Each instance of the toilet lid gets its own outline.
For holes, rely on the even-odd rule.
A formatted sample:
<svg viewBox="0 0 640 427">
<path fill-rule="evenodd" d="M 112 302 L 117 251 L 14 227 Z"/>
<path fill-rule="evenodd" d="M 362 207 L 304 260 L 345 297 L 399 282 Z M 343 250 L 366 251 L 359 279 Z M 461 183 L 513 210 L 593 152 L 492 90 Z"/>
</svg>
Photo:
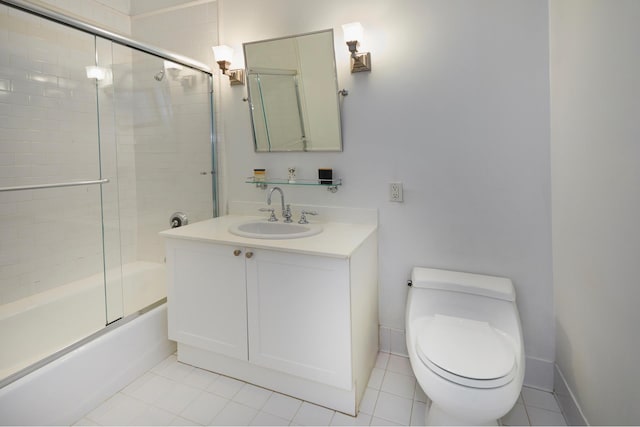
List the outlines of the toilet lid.
<svg viewBox="0 0 640 427">
<path fill-rule="evenodd" d="M 516 360 L 513 346 L 505 334 L 492 327 L 486 322 L 443 315 L 436 315 L 426 323 L 418 335 L 417 344 L 417 351 L 422 361 L 438 374 L 454 382 L 472 387 L 485 388 L 499 387 L 509 382 L 515 377 L 516 367 Z"/>
</svg>

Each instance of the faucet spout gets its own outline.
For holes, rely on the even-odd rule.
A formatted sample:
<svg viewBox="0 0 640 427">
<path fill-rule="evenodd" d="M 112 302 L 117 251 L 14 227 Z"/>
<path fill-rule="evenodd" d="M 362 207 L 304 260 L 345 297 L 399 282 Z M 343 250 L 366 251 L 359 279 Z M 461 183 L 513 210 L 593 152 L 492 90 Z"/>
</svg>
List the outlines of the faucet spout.
<svg viewBox="0 0 640 427">
<path fill-rule="evenodd" d="M 276 190 L 280 193 L 281 201 L 282 216 L 285 218 L 285 222 L 291 222 L 291 211 L 288 204 L 286 208 L 285 207 L 285 203 L 283 190 L 279 187 L 276 186 L 271 189 L 268 194 L 267 201 L 267 205 L 271 205 L 272 196 L 273 194 Z"/>
<path fill-rule="evenodd" d="M 267 200 L 267 204 L 271 206 L 271 201 L 273 193 L 277 190 L 280 193 L 281 199 L 282 210 L 284 213 L 285 209 L 284 195 L 281 188 L 276 186 L 271 189 L 268 195 Z"/>
</svg>

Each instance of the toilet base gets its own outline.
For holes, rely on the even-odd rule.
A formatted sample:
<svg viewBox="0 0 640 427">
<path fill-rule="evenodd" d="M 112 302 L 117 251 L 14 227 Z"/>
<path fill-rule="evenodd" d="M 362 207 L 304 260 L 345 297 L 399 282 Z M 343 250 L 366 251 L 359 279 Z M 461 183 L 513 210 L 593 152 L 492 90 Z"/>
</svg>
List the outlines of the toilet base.
<svg viewBox="0 0 640 427">
<path fill-rule="evenodd" d="M 444 411 L 432 402 L 426 407 L 425 414 L 425 426 L 471 426 L 469 425 L 477 426 L 497 426 L 498 424 L 497 420 L 488 421 L 477 421 L 458 418 L 451 414 Z"/>
</svg>

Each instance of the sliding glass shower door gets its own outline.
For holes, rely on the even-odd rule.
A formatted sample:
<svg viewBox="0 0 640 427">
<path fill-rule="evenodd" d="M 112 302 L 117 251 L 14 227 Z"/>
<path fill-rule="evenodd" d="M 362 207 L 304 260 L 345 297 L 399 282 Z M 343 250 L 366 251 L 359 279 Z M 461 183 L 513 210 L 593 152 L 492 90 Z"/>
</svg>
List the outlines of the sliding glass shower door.
<svg viewBox="0 0 640 427">
<path fill-rule="evenodd" d="M 108 317 L 112 320 L 120 314 L 127 315 L 166 296 L 164 269 L 164 244 L 158 233 L 170 227 L 170 218 L 174 213 L 183 212 L 191 223 L 214 216 L 214 195 L 211 136 L 212 132 L 211 93 L 211 75 L 180 65 L 176 63 L 98 38 L 97 42 L 98 66 L 110 69 L 113 84 L 107 86 L 98 81 L 98 102 L 103 175 L 113 178 L 113 186 L 103 186 L 105 229 L 105 261 L 107 268 L 107 297 Z M 118 266 L 122 269 L 121 287 L 118 281 Z"/>
<path fill-rule="evenodd" d="M 0 5 L 0 343 L 0 380 L 104 328 L 108 324 L 159 301 L 166 296 L 163 242 L 157 233 L 170 227 L 169 217 L 175 212 L 184 212 L 192 222 L 215 216 L 212 129 L 211 75 L 11 7 Z"/>
<path fill-rule="evenodd" d="M 85 66 L 95 64 L 95 37 L 3 6 L 0 14 L 2 34 L 0 40 L 0 186 L 6 190 L 0 193 L 0 338 L 3 350 L 0 354 L 0 378 L 14 372 L 69 344 L 67 337 L 86 336 L 104 327 L 106 318 L 103 285 L 103 255 L 100 153 L 95 82 L 86 78 Z M 74 186 L 63 185 L 87 181 L 91 183 Z"/>
</svg>

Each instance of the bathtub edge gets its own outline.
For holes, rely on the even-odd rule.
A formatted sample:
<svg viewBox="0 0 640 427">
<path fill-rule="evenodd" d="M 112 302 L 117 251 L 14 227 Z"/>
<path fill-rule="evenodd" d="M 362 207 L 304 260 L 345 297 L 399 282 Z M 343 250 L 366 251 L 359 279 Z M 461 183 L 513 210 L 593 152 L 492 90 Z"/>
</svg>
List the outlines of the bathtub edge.
<svg viewBox="0 0 640 427">
<path fill-rule="evenodd" d="M 175 343 L 167 339 L 167 308 L 165 303 L 139 316 L 41 368 L 10 384 L 0 390 L 0 425 L 72 425 L 113 394 L 175 352 Z"/>
</svg>

